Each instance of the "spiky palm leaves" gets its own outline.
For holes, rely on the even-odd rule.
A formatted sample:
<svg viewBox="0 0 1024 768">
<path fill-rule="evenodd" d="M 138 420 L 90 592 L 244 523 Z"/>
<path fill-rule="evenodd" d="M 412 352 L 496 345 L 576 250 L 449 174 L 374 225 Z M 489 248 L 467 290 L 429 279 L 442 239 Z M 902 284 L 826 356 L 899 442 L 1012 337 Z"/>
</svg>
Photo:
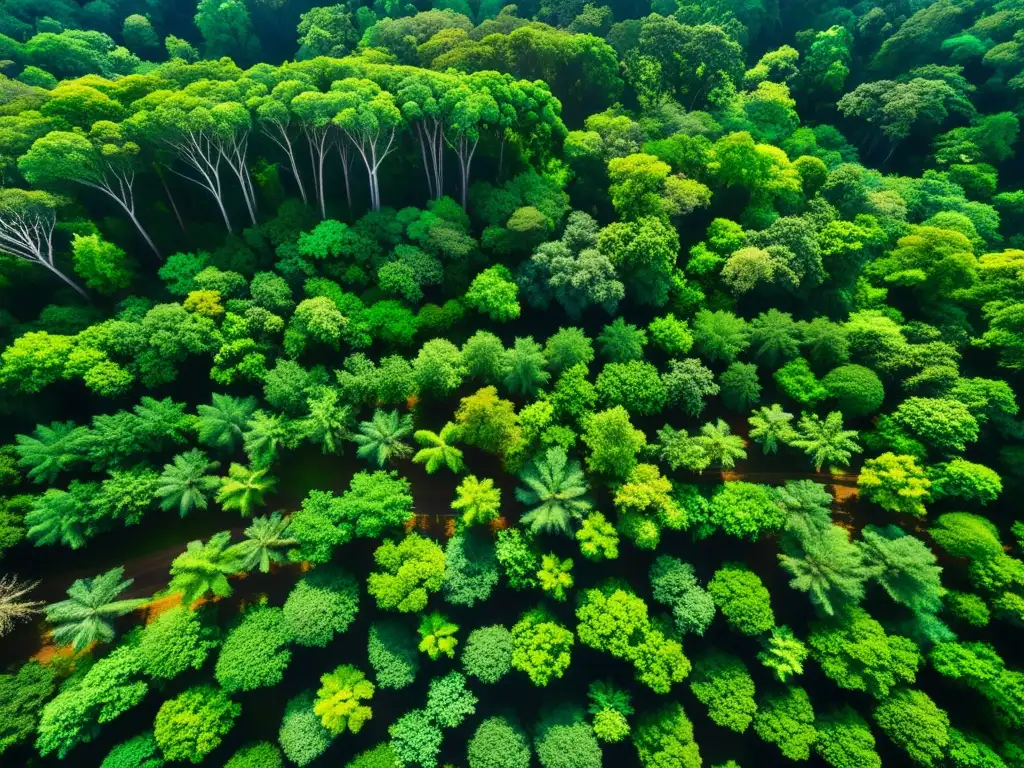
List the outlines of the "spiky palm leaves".
<svg viewBox="0 0 1024 768">
<path fill-rule="evenodd" d="M 204 452 L 198 449 L 194 449 L 175 456 L 171 464 L 166 464 L 155 492 L 161 499 L 160 506 L 165 510 L 177 508 L 182 518 L 195 508 L 206 510 L 208 504 L 207 495 L 217 491 L 221 484 L 221 479 L 206 473 L 219 467 L 219 463 L 210 461 Z"/>
<path fill-rule="evenodd" d="M 701 426 L 700 433 L 695 439 L 704 451 L 711 463 L 716 463 L 724 469 L 732 469 L 738 459 L 745 459 L 747 455 L 742 437 L 732 434 L 728 425 L 723 419 L 719 419 L 715 422 L 710 422 Z"/>
<path fill-rule="evenodd" d="M 4 636 L 13 629 L 15 622 L 26 619 L 40 612 L 41 602 L 22 599 L 37 586 L 39 582 L 29 583 L 19 582 L 16 576 L 5 576 L 0 579 L 0 637 Z"/>
<path fill-rule="evenodd" d="M 113 620 L 134 610 L 146 601 L 141 599 L 117 600 L 118 596 L 130 586 L 133 580 L 123 580 L 124 568 L 119 566 L 97 577 L 76 580 L 67 591 L 68 599 L 48 606 L 45 610 L 47 620 L 55 625 L 53 636 L 56 642 L 63 645 L 71 645 L 77 652 L 94 642 L 110 642 L 115 636 Z"/>
<path fill-rule="evenodd" d="M 171 571 L 171 580 L 168 587 L 170 593 L 180 592 L 184 603 L 189 604 L 209 593 L 217 597 L 227 597 L 233 592 L 227 577 L 242 571 L 241 556 L 237 549 L 230 546 L 230 532 L 225 531 L 214 535 L 205 543 L 199 540 L 190 542 L 185 551 L 172 562 Z"/>
<path fill-rule="evenodd" d="M 357 457 L 371 461 L 382 467 L 390 460 L 406 457 L 412 453 L 412 448 L 402 440 L 413 432 L 412 416 L 407 414 L 403 416 L 396 410 L 388 412 L 376 410 L 371 420 L 359 423 L 359 433 L 352 436 L 352 440 L 358 444 Z"/>
<path fill-rule="evenodd" d="M 235 398 L 228 395 L 212 394 L 212 405 L 201 405 L 197 406 L 198 420 L 198 435 L 201 443 L 230 452 L 236 449 L 251 417 L 256 408 L 256 400 L 252 398 Z"/>
<path fill-rule="evenodd" d="M 785 411 L 777 404 L 759 407 L 750 415 L 748 422 L 751 428 L 749 432 L 750 438 L 761 445 L 765 454 L 776 454 L 779 445 L 788 445 L 797 435 L 792 426 L 793 415 Z"/>
<path fill-rule="evenodd" d="M 459 439 L 460 430 L 458 426 L 449 421 L 438 434 L 428 430 L 417 430 L 414 434 L 415 441 L 423 446 L 413 457 L 413 463 L 423 463 L 428 474 L 433 474 L 438 468 L 445 467 L 456 474 L 463 469 L 463 452 L 452 444 Z"/>
<path fill-rule="evenodd" d="M 454 634 L 458 631 L 459 626 L 451 622 L 442 614 L 435 612 L 423 617 L 418 632 L 422 638 L 418 646 L 420 651 L 426 652 L 432 660 L 437 660 L 442 653 L 453 659 L 458 641 Z"/>
<path fill-rule="evenodd" d="M 541 457 L 536 458 L 531 466 L 520 474 L 520 479 L 526 486 L 516 489 L 516 497 L 520 502 L 533 508 L 521 517 L 521 522 L 530 526 L 533 532 L 557 531 L 566 534 L 570 533 L 572 520 L 580 520 L 593 505 L 585 496 L 588 489 L 583 473 L 578 462 L 568 460 L 565 450 L 560 447 L 552 447 Z"/>
<path fill-rule="evenodd" d="M 848 464 L 852 454 L 861 452 L 861 448 L 856 439 L 858 435 L 857 430 L 844 430 L 842 412 L 832 411 L 823 420 L 816 414 L 803 414 L 798 425 L 798 435 L 790 444 L 803 450 L 812 458 L 816 471 L 820 471 L 824 464 L 843 466 Z"/>
<path fill-rule="evenodd" d="M 271 564 L 284 562 L 286 558 L 281 550 L 296 544 L 296 540 L 285 535 L 290 521 L 281 517 L 280 513 L 276 512 L 271 515 L 254 519 L 244 533 L 247 538 L 232 548 L 239 557 L 239 570 L 250 571 L 257 569 L 263 573 L 269 572 Z"/>
<path fill-rule="evenodd" d="M 462 513 L 462 523 L 468 526 L 477 525 L 486 525 L 498 518 L 500 514 L 501 490 L 495 487 L 492 479 L 487 478 L 479 479 L 474 475 L 468 475 L 460 483 L 456 490 L 457 498 L 450 504 L 454 510 Z"/>
<path fill-rule="evenodd" d="M 339 404 L 339 394 L 337 390 L 325 387 L 316 395 L 308 399 L 309 415 L 303 422 L 302 430 L 306 438 L 320 445 L 324 454 L 335 453 L 341 450 L 342 442 L 349 437 L 349 427 L 351 419 L 351 409 L 346 405 Z"/>
<path fill-rule="evenodd" d="M 228 476 L 222 479 L 220 489 L 217 494 L 216 500 L 224 510 L 237 510 L 244 516 L 249 516 L 255 507 L 265 504 L 263 494 L 272 491 L 278 481 L 267 474 L 268 469 L 251 469 L 236 463 L 231 463 Z"/>
<path fill-rule="evenodd" d="M 89 430 L 77 426 L 72 422 L 54 422 L 48 425 L 38 425 L 30 436 L 21 434 L 17 435 L 15 450 L 19 457 L 19 467 L 28 468 L 27 477 L 34 482 L 41 484 L 53 484 L 60 472 L 82 459 Z"/>
</svg>

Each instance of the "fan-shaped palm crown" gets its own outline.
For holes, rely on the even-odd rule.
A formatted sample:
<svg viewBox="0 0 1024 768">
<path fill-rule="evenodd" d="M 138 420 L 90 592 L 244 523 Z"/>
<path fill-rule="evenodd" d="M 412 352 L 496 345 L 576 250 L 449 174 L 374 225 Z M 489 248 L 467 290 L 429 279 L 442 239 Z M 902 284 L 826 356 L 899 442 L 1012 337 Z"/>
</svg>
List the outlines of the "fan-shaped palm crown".
<svg viewBox="0 0 1024 768">
<path fill-rule="evenodd" d="M 166 464 L 155 493 L 161 498 L 160 507 L 165 510 L 177 508 L 183 518 L 192 508 L 206 509 L 208 504 L 207 495 L 217 490 L 221 483 L 220 478 L 206 474 L 219 466 L 219 462 L 211 462 L 202 450 L 194 449 L 175 456 L 171 464 Z"/>
<path fill-rule="evenodd" d="M 359 445 L 357 457 L 372 461 L 382 468 L 390 459 L 401 458 L 410 455 L 413 449 L 401 440 L 413 431 L 411 415 L 401 416 L 397 410 L 386 412 L 377 409 L 370 421 L 360 422 L 358 434 L 353 435 L 352 439 Z"/>
<path fill-rule="evenodd" d="M 132 611 L 146 601 L 141 599 L 127 600 L 115 599 L 130 586 L 133 580 L 123 580 L 124 568 L 119 566 L 97 577 L 76 580 L 67 591 L 68 599 L 45 607 L 47 620 L 56 625 L 53 632 L 54 640 L 60 644 L 70 644 L 77 652 L 94 642 L 108 642 L 114 638 L 113 620 Z"/>
<path fill-rule="evenodd" d="M 534 532 L 551 531 L 569 533 L 572 520 L 579 519 L 591 509 L 592 503 L 585 496 L 588 489 L 583 473 L 578 462 L 568 460 L 565 450 L 560 447 L 552 447 L 542 456 L 534 460 L 533 464 L 521 473 L 520 479 L 526 487 L 516 489 L 516 497 L 521 503 L 534 507 L 522 517 L 520 521 L 529 525 Z"/>
</svg>

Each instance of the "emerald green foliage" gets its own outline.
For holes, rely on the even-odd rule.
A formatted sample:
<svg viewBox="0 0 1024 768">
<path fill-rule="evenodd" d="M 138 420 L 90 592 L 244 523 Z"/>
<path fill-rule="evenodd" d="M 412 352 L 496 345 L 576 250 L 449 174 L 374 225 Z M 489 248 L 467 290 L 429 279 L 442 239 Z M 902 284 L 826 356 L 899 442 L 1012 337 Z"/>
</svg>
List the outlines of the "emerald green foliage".
<svg viewBox="0 0 1024 768">
<path fill-rule="evenodd" d="M 785 523 L 785 512 L 776 504 L 770 489 L 766 486 L 743 482 L 728 482 L 721 485 L 712 497 L 709 509 L 710 521 L 729 535 L 757 540 L 762 534 L 769 534 L 780 529 Z"/>
<path fill-rule="evenodd" d="M 398 765 L 396 756 L 390 744 L 382 743 L 373 748 L 362 753 L 347 764 L 346 768 L 394 768 Z"/>
<path fill-rule="evenodd" d="M 284 760 L 280 750 L 273 744 L 265 741 L 252 743 L 241 748 L 225 763 L 225 768 L 283 768 Z"/>
<path fill-rule="evenodd" d="M 879 698 L 886 698 L 892 688 L 902 682 L 913 683 L 921 660 L 920 652 L 914 642 L 902 636 L 887 634 L 880 624 L 861 608 L 853 608 L 842 621 L 815 622 L 807 639 L 812 658 L 821 666 L 823 672 L 841 688 L 852 690 L 866 691 Z"/>
<path fill-rule="evenodd" d="M 503 717 L 492 717 L 482 721 L 467 744 L 467 757 L 469 768 L 529 768 L 531 752 L 530 746 L 522 730 Z"/>
<path fill-rule="evenodd" d="M 292 652 L 286 647 L 292 639 L 281 609 L 267 606 L 256 606 L 248 611 L 237 625 L 226 636 L 217 659 L 214 677 L 227 693 L 252 690 L 263 687 L 272 687 L 280 682 L 292 658 Z"/>
<path fill-rule="evenodd" d="M 461 660 L 467 674 L 489 684 L 496 683 L 510 671 L 512 664 L 513 642 L 512 636 L 508 629 L 501 625 L 495 625 L 474 630 L 469 634 L 462 652 Z"/>
<path fill-rule="evenodd" d="M 495 554 L 510 587 L 517 590 L 526 589 L 539 586 L 536 576 L 541 557 L 532 543 L 532 539 L 517 528 L 510 528 L 498 532 L 495 549 Z"/>
<path fill-rule="evenodd" d="M 460 672 L 451 672 L 444 676 L 433 679 L 430 683 L 427 695 L 426 713 L 436 724 L 443 728 L 456 728 L 468 717 L 475 713 L 478 699 L 471 691 L 467 690 L 465 677 Z"/>
<path fill-rule="evenodd" d="M 367 648 L 368 659 L 375 672 L 378 687 L 400 689 L 412 683 L 419 669 L 419 658 L 417 644 L 412 628 L 395 619 L 371 624 Z"/>
<path fill-rule="evenodd" d="M 804 663 L 809 653 L 809 649 L 803 641 L 796 637 L 788 627 L 782 626 L 772 628 L 771 635 L 762 639 L 763 650 L 757 655 L 758 660 L 765 666 L 771 669 L 776 679 L 784 684 L 790 676 L 803 674 L 804 669 Z"/>
<path fill-rule="evenodd" d="M 758 704 L 758 710 L 754 717 L 754 729 L 762 740 L 776 744 L 783 755 L 792 760 L 805 760 L 809 758 L 812 747 L 817 739 L 817 734 L 814 723 L 815 715 L 806 691 L 800 687 L 787 686 L 782 694 L 771 693 L 763 697 Z"/>
<path fill-rule="evenodd" d="M 927 694 L 913 689 L 901 689 L 878 705 L 872 715 L 878 726 L 892 741 L 903 749 L 913 761 L 925 766 L 937 765 L 946 753 L 946 748 L 949 742 L 949 719 L 945 711 L 939 708 Z"/>
<path fill-rule="evenodd" d="M 882 761 L 875 749 L 875 738 L 865 720 L 850 706 L 843 707 L 820 715 L 816 718 L 817 739 L 814 750 L 833 768 L 881 768 Z"/>
<path fill-rule="evenodd" d="M 742 661 L 733 656 L 713 651 L 696 661 L 689 685 L 695 697 L 708 708 L 708 716 L 716 724 L 740 733 L 748 728 L 757 709 L 754 699 L 754 682 Z"/>
<path fill-rule="evenodd" d="M 299 580 L 284 603 L 282 618 L 291 641 L 303 646 L 324 647 L 338 634 L 344 633 L 355 619 L 359 606 L 359 584 L 351 574 L 339 569 L 328 566 L 319 568 Z"/>
<path fill-rule="evenodd" d="M 115 635 L 113 620 L 134 610 L 145 602 L 141 599 L 121 600 L 116 599 L 134 583 L 131 579 L 123 580 L 124 568 L 118 567 L 96 577 L 76 580 L 67 591 L 68 599 L 46 606 L 46 619 L 54 625 L 53 635 L 56 643 L 70 646 L 78 651 L 95 642 L 111 642 Z"/>
<path fill-rule="evenodd" d="M 518 501 L 533 508 L 521 517 L 521 522 L 530 526 L 532 532 L 554 532 L 569 533 L 572 522 L 580 520 L 591 507 L 591 503 L 586 497 L 588 487 L 578 462 L 568 460 L 565 450 L 559 447 L 551 447 L 519 476 L 525 487 L 516 488 L 516 497 Z"/>
<path fill-rule="evenodd" d="M 318 758 L 330 746 L 332 734 L 322 723 L 320 718 L 313 711 L 315 696 L 313 692 L 308 691 L 300 694 L 287 702 L 279 731 L 278 740 L 283 753 L 292 762 L 300 766 L 308 765 Z"/>
<path fill-rule="evenodd" d="M 676 703 L 670 703 L 656 711 L 640 717 L 635 732 L 634 743 L 640 763 L 645 768 L 653 768 L 667 764 L 680 766 L 684 768 L 699 768 L 702 764 L 698 747 L 693 738 L 693 726 L 680 705 Z"/>
<path fill-rule="evenodd" d="M 981 693 L 991 704 L 996 718 L 1012 729 L 1020 728 L 1024 720 L 1024 705 L 1019 696 L 1020 688 L 1024 683 L 1024 673 L 1014 669 L 1008 669 L 1000 656 L 990 644 L 978 643 L 940 642 L 933 647 L 929 657 L 933 667 L 941 674 L 960 681 Z"/>
<path fill-rule="evenodd" d="M 241 553 L 230 545 L 230 532 L 225 531 L 214 535 L 205 543 L 198 541 L 189 542 L 185 552 L 173 559 L 170 571 L 171 579 L 167 589 L 171 593 L 180 592 L 183 603 L 190 604 L 210 593 L 215 597 L 228 597 L 233 591 L 227 577 L 238 572 L 242 564 Z"/>
<path fill-rule="evenodd" d="M 423 768 L 434 768 L 437 764 L 437 758 L 443 738 L 442 730 L 431 721 L 425 710 L 417 709 L 409 712 L 396 720 L 388 729 L 391 739 L 391 747 L 399 763 L 403 765 L 412 764 L 423 766 Z"/>
<path fill-rule="evenodd" d="M 28 740 L 36 731 L 42 707 L 52 696 L 55 690 L 55 675 L 52 669 L 30 660 L 15 671 L 8 674 L 0 675 L 0 713 L 3 717 L 0 722 L 0 756 L 15 745 Z"/>
<path fill-rule="evenodd" d="M 165 764 L 152 731 L 135 737 L 114 747 L 101 764 L 101 768 L 162 768 Z"/>
<path fill-rule="evenodd" d="M 731 625 L 744 634 L 755 635 L 768 631 L 775 622 L 768 591 L 754 572 L 739 564 L 728 564 L 717 571 L 708 584 L 708 590 L 715 604 Z"/>
<path fill-rule="evenodd" d="M 382 467 L 393 460 L 410 456 L 413 449 L 402 440 L 413 432 L 411 415 L 400 416 L 398 411 L 385 412 L 376 410 L 371 420 L 359 423 L 359 433 L 352 436 L 352 440 L 358 444 L 357 456 L 366 460 L 375 462 L 377 466 Z"/>
<path fill-rule="evenodd" d="M 828 373 L 821 382 L 829 397 L 835 400 L 840 411 L 851 418 L 859 418 L 877 412 L 884 402 L 885 392 L 882 382 L 874 371 L 863 366 L 850 364 L 838 367 Z"/>
<path fill-rule="evenodd" d="M 182 760 L 198 763 L 221 743 L 224 736 L 230 731 L 241 711 L 241 706 L 233 702 L 223 691 L 211 686 L 199 686 L 189 689 L 175 698 L 167 700 L 158 710 L 154 723 L 154 733 L 156 741 L 165 758 L 171 761 Z"/>
<path fill-rule="evenodd" d="M 850 541 L 848 532 L 840 526 L 829 525 L 821 530 L 809 532 L 796 541 L 789 539 L 783 544 L 784 554 L 778 555 L 780 565 L 794 577 L 789 584 L 794 589 L 808 593 L 812 604 L 824 614 L 832 616 L 846 608 L 857 604 L 864 598 L 866 581 L 872 573 L 860 549 Z"/>
<path fill-rule="evenodd" d="M 146 674 L 159 679 L 173 679 L 191 669 L 200 669 L 219 640 L 216 629 L 208 623 L 208 617 L 200 611 L 193 611 L 184 606 L 176 606 L 160 615 L 140 633 L 138 653 L 141 668 Z"/>
<path fill-rule="evenodd" d="M 445 569 L 442 590 L 445 599 L 452 604 L 470 607 L 489 598 L 499 579 L 499 574 L 494 545 L 490 538 L 476 535 L 468 531 L 450 538 L 444 549 Z"/>
<path fill-rule="evenodd" d="M 702 635 L 715 616 L 716 608 L 712 597 L 698 582 L 693 567 L 689 564 L 663 554 L 655 560 L 649 574 L 654 599 L 670 607 L 676 628 L 681 634 L 692 633 Z"/>
<path fill-rule="evenodd" d="M 538 724 L 535 740 L 535 747 L 538 759 L 543 768 L 595 768 L 601 765 L 602 755 L 600 747 L 590 726 L 579 719 L 579 713 L 567 710 L 554 710 Z"/>
</svg>

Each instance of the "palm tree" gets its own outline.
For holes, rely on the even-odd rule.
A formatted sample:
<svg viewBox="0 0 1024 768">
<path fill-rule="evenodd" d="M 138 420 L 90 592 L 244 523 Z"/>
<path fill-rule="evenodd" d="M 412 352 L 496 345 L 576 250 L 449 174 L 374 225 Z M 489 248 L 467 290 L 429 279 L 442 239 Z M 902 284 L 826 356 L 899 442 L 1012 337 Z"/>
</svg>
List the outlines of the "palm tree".
<svg viewBox="0 0 1024 768">
<path fill-rule="evenodd" d="M 240 559 L 240 570 L 251 571 L 257 568 L 263 573 L 269 572 L 271 564 L 284 562 L 286 558 L 279 550 L 296 545 L 296 540 L 285 536 L 290 521 L 283 518 L 278 511 L 269 516 L 255 518 L 245 532 L 246 539 L 231 547 Z"/>
<path fill-rule="evenodd" d="M 816 414 L 803 414 L 798 425 L 798 437 L 790 442 L 793 446 L 802 449 L 813 459 L 816 471 L 820 471 L 824 464 L 843 466 L 847 465 L 853 452 L 859 453 L 862 449 L 856 441 L 858 434 L 856 430 L 843 430 L 843 417 L 840 411 L 832 411 L 823 420 Z"/>
<path fill-rule="evenodd" d="M 520 479 L 527 487 L 516 489 L 516 497 L 521 503 L 535 507 L 521 517 L 521 522 L 530 525 L 533 532 L 556 531 L 569 534 L 572 519 L 580 519 L 591 509 L 592 503 L 585 497 L 588 487 L 578 461 L 568 461 L 565 449 L 551 446 L 543 457 L 539 457 L 520 475 Z"/>
<path fill-rule="evenodd" d="M 22 598 L 38 586 L 39 582 L 29 583 L 18 582 L 16 575 L 0 577 L 0 638 L 12 630 L 16 621 L 26 619 L 33 615 L 38 614 L 43 603 L 38 601 L 23 600 Z"/>
<path fill-rule="evenodd" d="M 777 403 L 770 406 L 763 406 L 755 410 L 748 419 L 751 428 L 749 434 L 750 438 L 761 445 L 765 454 L 775 454 L 780 444 L 785 445 L 790 443 L 797 435 L 791 424 L 793 415 L 785 411 Z"/>
<path fill-rule="evenodd" d="M 267 475 L 268 469 L 251 469 L 233 462 L 229 468 L 228 477 L 221 479 L 221 486 L 215 499 L 226 510 L 238 510 L 242 516 L 249 516 L 255 506 L 262 506 L 265 502 L 262 494 L 272 491 L 278 480 Z"/>
<path fill-rule="evenodd" d="M 338 404 L 339 392 L 332 388 L 324 387 L 317 395 L 308 399 L 309 415 L 303 422 L 305 437 L 320 445 L 324 454 L 341 451 L 342 441 L 348 438 L 351 418 L 350 406 Z"/>
<path fill-rule="evenodd" d="M 69 599 L 46 606 L 45 611 L 47 620 L 56 625 L 53 632 L 54 640 L 60 644 L 70 644 L 76 652 L 95 642 L 109 642 L 116 636 L 112 621 L 134 610 L 147 601 L 143 599 L 119 600 L 115 599 L 133 583 L 132 579 L 123 580 L 124 567 L 117 567 L 99 576 L 76 580 L 67 591 Z"/>
<path fill-rule="evenodd" d="M 794 576 L 789 585 L 795 589 L 809 593 L 812 603 L 829 616 L 834 615 L 836 608 L 856 604 L 862 600 L 865 592 L 864 583 L 873 573 L 864 563 L 860 549 L 850 541 L 846 529 L 833 525 L 820 534 L 807 537 L 797 544 L 789 540 L 782 541 L 786 554 L 777 555 L 781 565 Z"/>
<path fill-rule="evenodd" d="M 19 466 L 30 468 L 26 475 L 32 482 L 51 485 L 60 473 L 83 458 L 84 442 L 88 435 L 88 429 L 76 426 L 73 422 L 53 422 L 48 425 L 37 425 L 32 436 L 17 434 L 15 450 L 19 457 Z"/>
<path fill-rule="evenodd" d="M 205 510 L 208 505 L 207 495 L 216 491 L 222 483 L 219 478 L 206 473 L 219 467 L 219 462 L 210 461 L 204 452 L 198 449 L 194 449 L 175 456 L 170 464 L 166 464 L 155 493 L 161 500 L 160 505 L 163 510 L 177 508 L 182 518 L 194 508 Z"/>
<path fill-rule="evenodd" d="M 357 451 L 357 457 L 375 462 L 381 468 L 390 460 L 405 457 L 412 453 L 411 447 L 401 441 L 413 431 L 412 419 L 411 415 L 400 416 L 397 410 L 386 412 L 377 409 L 370 421 L 362 421 L 359 426 L 359 434 L 353 435 L 352 440 L 360 446 Z"/>
<path fill-rule="evenodd" d="M 437 660 L 442 653 L 453 659 L 458 641 L 454 635 L 458 631 L 459 626 L 451 622 L 442 613 L 435 612 L 424 616 L 418 629 L 421 639 L 419 650 L 427 653 L 432 660 Z"/>
<path fill-rule="evenodd" d="M 253 467 L 268 468 L 277 455 L 279 449 L 284 448 L 289 449 L 297 447 L 302 438 L 302 425 L 282 415 L 269 413 L 257 409 L 247 423 L 243 436 L 244 450 Z"/>
<path fill-rule="evenodd" d="M 745 459 L 747 455 L 742 437 L 732 434 L 729 425 L 723 420 L 719 418 L 716 422 L 704 424 L 695 440 L 702 447 L 711 463 L 717 463 L 722 469 L 732 469 L 738 459 Z"/>
<path fill-rule="evenodd" d="M 233 452 L 242 438 L 243 432 L 257 406 L 255 398 L 235 398 L 228 395 L 212 394 L 212 405 L 201 405 L 197 406 L 199 439 L 203 444 Z"/>
<path fill-rule="evenodd" d="M 211 592 L 215 597 L 227 597 L 233 591 L 227 577 L 241 571 L 241 559 L 238 550 L 230 546 L 230 532 L 225 531 L 213 535 L 205 544 L 198 540 L 189 543 L 185 551 L 173 560 L 170 572 L 172 577 L 167 589 L 171 593 L 181 592 L 184 603 L 189 604 Z"/>
<path fill-rule="evenodd" d="M 439 434 L 428 430 L 417 430 L 414 434 L 415 441 L 423 446 L 413 457 L 413 463 L 424 463 L 427 474 L 432 474 L 443 465 L 456 474 L 463 469 L 463 452 L 451 444 L 460 437 L 459 427 L 451 422 L 447 422 Z"/>
<path fill-rule="evenodd" d="M 820 536 L 832 525 L 831 512 L 832 497 L 824 485 L 810 480 L 788 481 L 774 490 L 776 503 L 789 514 L 786 526 L 787 535 L 795 537 L 797 541 L 803 541 L 810 537 Z"/>
<path fill-rule="evenodd" d="M 466 526 L 479 525 L 486 525 L 499 517 L 500 513 L 501 490 L 494 487 L 493 480 L 487 478 L 480 480 L 474 474 L 465 477 L 456 489 L 457 497 L 451 504 L 451 508 L 462 513 L 462 521 Z"/>
</svg>

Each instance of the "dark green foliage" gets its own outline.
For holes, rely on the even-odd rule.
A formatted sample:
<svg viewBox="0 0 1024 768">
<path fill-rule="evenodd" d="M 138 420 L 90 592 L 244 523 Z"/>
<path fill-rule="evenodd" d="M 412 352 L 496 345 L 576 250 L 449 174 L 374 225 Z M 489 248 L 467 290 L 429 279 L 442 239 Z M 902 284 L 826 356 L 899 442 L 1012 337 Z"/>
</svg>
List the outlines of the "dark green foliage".
<svg viewBox="0 0 1024 768">
<path fill-rule="evenodd" d="M 51 669 L 35 662 L 28 662 L 19 667 L 16 672 L 0 675 L 0 755 L 8 751 L 12 746 L 28 740 L 35 732 L 42 705 L 51 698 L 55 689 L 54 673 Z"/>
<path fill-rule="evenodd" d="M 292 590 L 284 604 L 282 618 L 291 641 L 303 646 L 324 647 L 338 634 L 345 632 L 354 620 L 359 608 L 359 584 L 352 575 L 339 569 L 328 567 L 321 567 L 301 579 Z"/>
<path fill-rule="evenodd" d="M 282 609 L 258 605 L 245 614 L 238 625 L 229 632 L 225 639 L 216 663 L 215 678 L 227 692 L 246 691 L 258 688 L 275 686 L 280 682 L 292 657 L 292 652 L 286 648 L 292 637 L 285 623 Z"/>
<path fill-rule="evenodd" d="M 397 620 L 389 620 L 371 625 L 367 649 L 369 661 L 375 672 L 378 687 L 402 689 L 412 683 L 419 669 L 419 656 L 415 634 L 412 628 Z"/>
<path fill-rule="evenodd" d="M 154 735 L 150 732 L 135 737 L 114 747 L 101 764 L 100 768 L 161 768 L 166 764 L 157 745 Z M 272 767 L 274 763 L 267 763 Z M 236 764 L 233 768 L 239 768 Z"/>
<path fill-rule="evenodd" d="M 469 634 L 462 652 L 462 663 L 467 673 L 485 683 L 492 684 L 497 682 L 511 670 L 513 645 L 512 636 L 504 626 L 497 625 L 474 630 Z"/>
<path fill-rule="evenodd" d="M 306 766 L 319 757 L 331 743 L 332 735 L 323 725 L 320 718 L 314 713 L 313 708 L 316 699 L 312 690 L 300 694 L 287 702 L 278 737 L 279 743 L 284 754 L 290 761 L 300 766 Z"/>
</svg>

